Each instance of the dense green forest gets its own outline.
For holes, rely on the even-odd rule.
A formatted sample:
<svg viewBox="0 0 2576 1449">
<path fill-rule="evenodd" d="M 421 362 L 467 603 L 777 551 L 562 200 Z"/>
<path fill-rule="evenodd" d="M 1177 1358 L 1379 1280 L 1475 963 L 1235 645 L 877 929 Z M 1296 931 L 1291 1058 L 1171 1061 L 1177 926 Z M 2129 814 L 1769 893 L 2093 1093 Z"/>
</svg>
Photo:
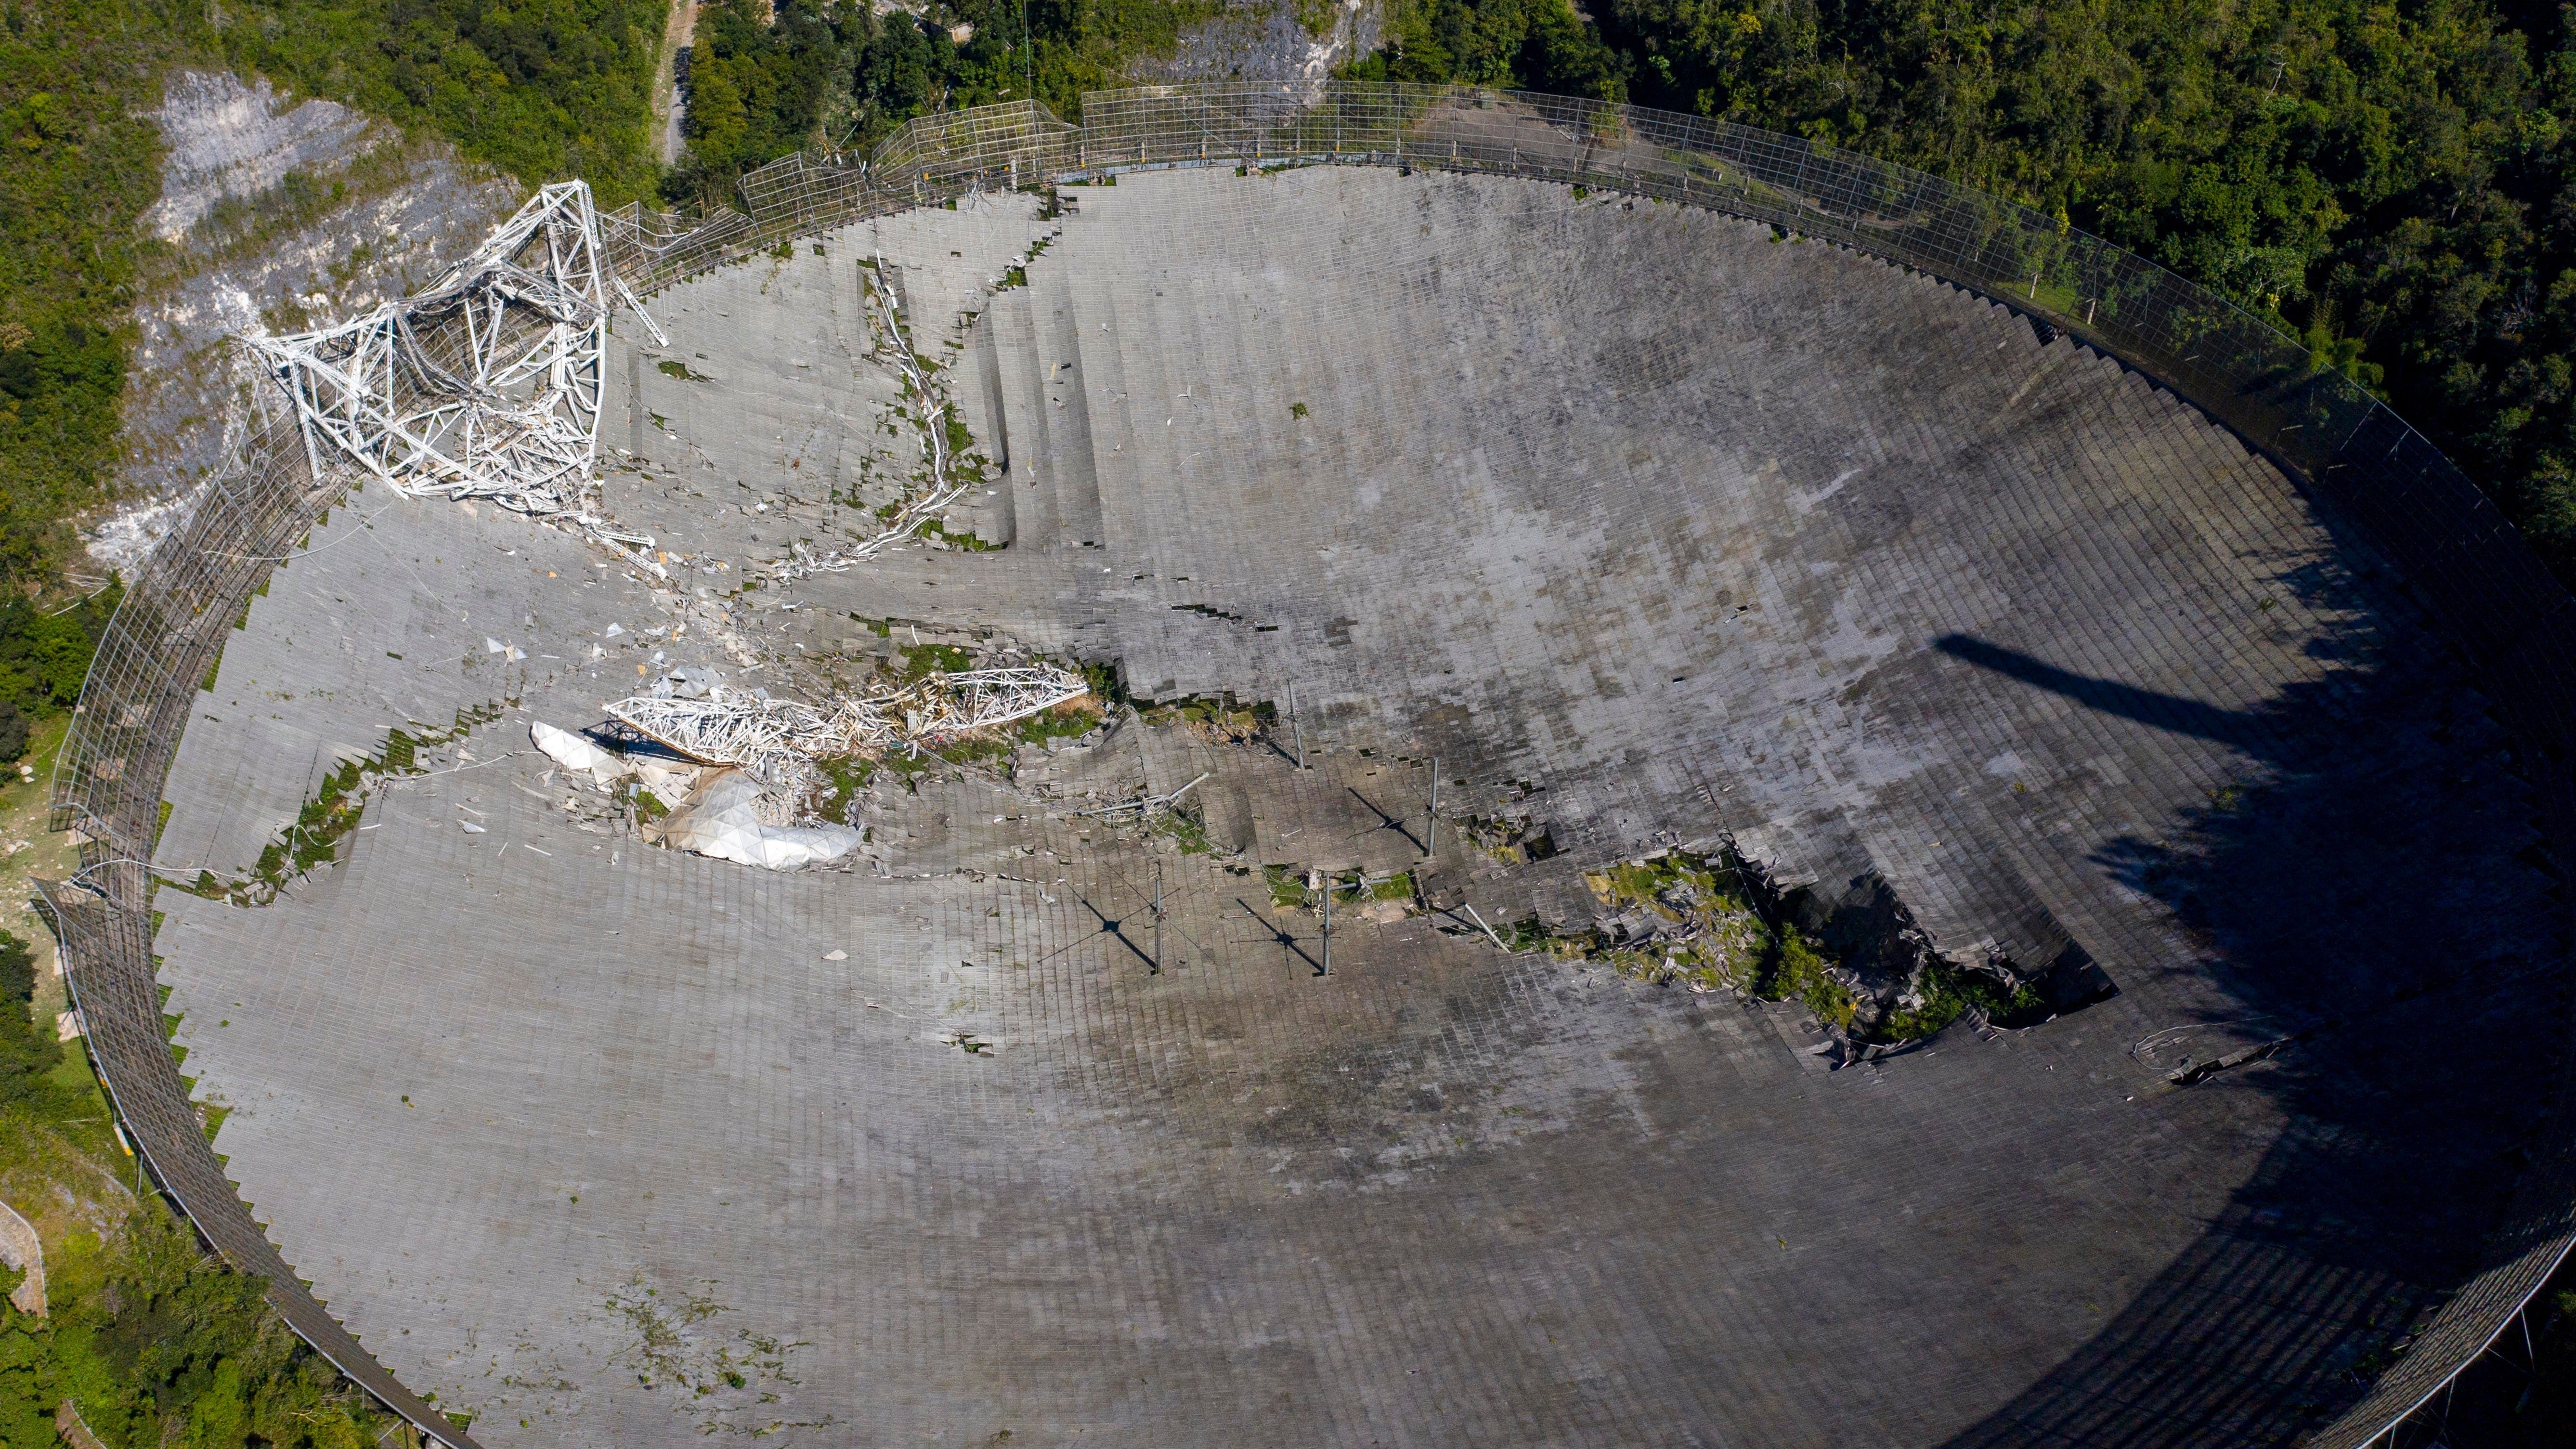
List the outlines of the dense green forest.
<svg viewBox="0 0 2576 1449">
<path fill-rule="evenodd" d="M 2421 0 L 2401 5 L 2350 0 L 2143 0 L 2009 5 L 1871 0 L 1605 0 L 1600 23 L 1634 100 L 1804 134 L 2007 195 L 2096 232 L 2226 293 L 2306 341 L 2318 365 L 2338 366 L 2379 391 L 2488 489 L 2565 578 L 2576 582 L 2576 412 L 2569 393 L 2576 335 L 2576 62 L 2567 11 L 2557 6 Z"/>
<path fill-rule="evenodd" d="M 669 0 L 259 0 L 231 13 L 218 38 L 225 57 L 242 69 L 264 72 L 305 93 L 335 97 L 407 125 L 432 129 L 454 140 L 465 153 L 533 183 L 580 174 L 611 207 L 655 191 L 658 182 L 651 144 L 651 91 Z"/>
<path fill-rule="evenodd" d="M 1124 68 L 1139 55 L 1170 53 L 1185 25 L 1216 13 L 1214 0 L 989 0 L 954 0 L 915 14 L 813 0 L 777 0 L 774 23 L 763 24 L 771 0 L 723 0 L 701 7 L 691 60 L 690 155 L 666 185 L 673 199 L 711 206 L 732 199 L 732 180 L 744 170 L 798 148 L 865 151 L 912 115 L 1035 96 L 1065 116 L 1078 116 L 1081 92 L 1119 85 Z"/>
<path fill-rule="evenodd" d="M 24 596 L 54 584 L 79 552 L 67 515 L 101 496 L 113 466 L 138 245 L 133 221 L 157 194 L 158 137 L 145 112 L 159 102 L 154 58 L 165 51 L 163 17 L 147 4 L 113 7 L 110 14 L 66 3 L 47 7 L 12 5 L 0 27 L 0 585 Z"/>
</svg>

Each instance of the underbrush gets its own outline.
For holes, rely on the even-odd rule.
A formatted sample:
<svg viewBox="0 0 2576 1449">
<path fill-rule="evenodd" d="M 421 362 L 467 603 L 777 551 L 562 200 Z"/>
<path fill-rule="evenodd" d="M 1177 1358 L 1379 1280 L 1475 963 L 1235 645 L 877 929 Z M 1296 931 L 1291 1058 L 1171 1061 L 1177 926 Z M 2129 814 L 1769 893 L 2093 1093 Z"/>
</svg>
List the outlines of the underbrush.
<svg viewBox="0 0 2576 1449">
<path fill-rule="evenodd" d="M 1561 958 L 1605 964 L 1629 979 L 1706 991 L 1725 990 L 1764 1001 L 1797 1001 L 1829 1025 L 1867 1043 L 1894 1043 L 1931 1037 L 1972 1011 L 2005 1023 L 2028 1019 L 2046 1008 L 2038 989 L 1933 956 L 1913 974 L 1890 1011 L 1864 988 L 1860 976 L 1833 957 L 1820 940 L 1794 924 L 1788 903 L 1770 901 L 1767 886 L 1728 853 L 1705 856 L 1675 851 L 1585 874 L 1584 881 L 1607 912 L 1606 923 L 1550 934 L 1533 919 L 1516 925 L 1504 943 L 1513 950 L 1544 949 Z"/>
<path fill-rule="evenodd" d="M 258 905 L 274 899 L 289 881 L 337 858 L 341 841 L 361 824 L 369 788 L 381 779 L 421 773 L 415 757 L 420 749 L 453 742 L 500 716 L 500 706 L 489 704 L 460 712 L 451 726 L 443 729 L 394 730 L 377 756 L 344 761 L 306 802 L 283 835 L 269 843 L 247 875 L 227 883 L 203 869 L 196 880 L 176 887 L 206 899 L 228 900 L 237 905 Z"/>
<path fill-rule="evenodd" d="M 41 1319 L 0 1303 L 0 1443 L 31 1448 L 56 1444 L 55 1415 L 68 1401 L 91 1433 L 110 1445 L 277 1446 L 282 1449 L 371 1449 L 392 1427 L 372 1402 L 292 1333 L 265 1300 L 262 1280 L 226 1270 L 205 1254 L 190 1228 L 152 1196 L 133 1208 L 117 1230 L 104 1235 L 77 1231 L 55 1236 L 45 1249 L 49 1316 Z M 0 1296 L 15 1287 L 21 1274 L 0 1268 Z"/>
</svg>

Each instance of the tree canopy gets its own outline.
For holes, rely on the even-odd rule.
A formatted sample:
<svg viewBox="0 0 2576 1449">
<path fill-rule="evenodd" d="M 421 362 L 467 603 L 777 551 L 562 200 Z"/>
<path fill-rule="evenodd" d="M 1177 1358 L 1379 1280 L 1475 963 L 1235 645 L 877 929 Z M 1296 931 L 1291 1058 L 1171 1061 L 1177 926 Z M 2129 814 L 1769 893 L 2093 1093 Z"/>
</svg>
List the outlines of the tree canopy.
<svg viewBox="0 0 2576 1449">
<path fill-rule="evenodd" d="M 2228 0 L 2052 0 L 2014 5 L 1876 0 L 1605 0 L 1599 26 L 1639 102 L 1789 131 L 1917 167 L 2051 212 L 2233 297 L 2384 397 L 2493 494 L 2565 580 L 2576 581 L 2576 413 L 2569 373 L 2576 350 L 2576 156 L 2565 122 L 2576 109 L 2576 61 L 2566 9 L 2475 0 Z"/>
</svg>

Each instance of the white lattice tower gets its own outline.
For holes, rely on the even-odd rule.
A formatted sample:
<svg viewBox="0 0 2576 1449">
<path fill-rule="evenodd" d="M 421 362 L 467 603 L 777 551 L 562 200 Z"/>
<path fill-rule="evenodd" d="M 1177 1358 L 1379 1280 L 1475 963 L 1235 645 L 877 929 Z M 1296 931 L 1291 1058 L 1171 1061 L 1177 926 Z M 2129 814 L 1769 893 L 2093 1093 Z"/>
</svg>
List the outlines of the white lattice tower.
<svg viewBox="0 0 2576 1449">
<path fill-rule="evenodd" d="M 923 684 L 939 686 L 933 696 L 924 700 L 926 716 L 937 709 L 937 723 L 926 725 L 922 733 L 950 733 L 997 725 L 1029 716 L 1086 693 L 1089 687 L 1081 677 L 1052 665 L 976 671 L 934 676 Z"/>
<path fill-rule="evenodd" d="M 810 707 L 797 702 L 768 699 L 718 686 L 704 699 L 633 697 L 607 706 L 610 716 L 683 755 L 703 763 L 738 765 L 772 787 L 787 788 L 803 777 L 806 751 L 796 741 L 815 741 L 824 732 L 826 720 Z"/>
<path fill-rule="evenodd" d="M 797 790 L 811 775 L 811 760 L 877 754 L 1023 718 L 1088 692 L 1083 677 L 1057 667 L 1042 666 L 936 674 L 892 694 L 843 701 L 828 715 L 800 702 L 769 699 L 719 685 L 701 700 L 639 696 L 606 705 L 608 714 L 645 736 L 701 763 L 738 765 L 775 789 Z"/>
<path fill-rule="evenodd" d="M 425 289 L 349 322 L 300 334 L 246 339 L 293 402 L 315 467 L 345 457 L 410 497 L 487 498 L 534 515 L 585 514 L 581 500 L 595 452 L 611 294 L 634 301 L 608 270 L 587 185 L 576 181 L 543 187 L 474 252 Z"/>
</svg>

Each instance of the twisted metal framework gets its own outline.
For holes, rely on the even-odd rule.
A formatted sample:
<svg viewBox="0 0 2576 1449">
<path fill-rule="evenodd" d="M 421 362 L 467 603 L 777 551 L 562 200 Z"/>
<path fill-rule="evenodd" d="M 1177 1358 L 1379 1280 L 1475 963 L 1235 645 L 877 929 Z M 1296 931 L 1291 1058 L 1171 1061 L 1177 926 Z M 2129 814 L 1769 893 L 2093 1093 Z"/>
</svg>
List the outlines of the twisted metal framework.
<svg viewBox="0 0 2576 1449">
<path fill-rule="evenodd" d="M 290 399 L 303 428 L 309 463 L 319 473 L 328 459 L 346 458 L 408 497 L 485 498 L 535 516 L 572 515 L 588 526 L 602 524 L 584 509 L 595 452 L 611 297 L 630 294 L 606 267 L 588 186 L 576 181 L 543 187 L 472 254 L 419 293 L 381 306 L 365 316 L 314 332 L 246 339 Z"/>
<path fill-rule="evenodd" d="M 634 696 L 604 706 L 610 715 L 633 730 L 701 763 L 737 765 L 775 790 L 801 793 L 819 759 L 881 754 L 898 747 L 913 754 L 970 731 L 1006 724 L 1084 695 L 1089 687 L 1081 675 L 1043 665 L 932 675 L 902 690 L 862 700 L 845 700 L 828 713 L 798 701 L 773 699 L 718 685 L 702 700 Z"/>
<path fill-rule="evenodd" d="M 927 738 L 943 738 L 958 733 L 1009 723 L 1087 694 L 1088 686 L 1082 677 L 1052 665 L 959 672 L 924 681 L 938 687 L 927 695 L 921 722 L 917 725 L 907 719 L 906 732 Z"/>
<path fill-rule="evenodd" d="M 771 699 L 719 685 L 703 699 L 632 697 L 604 705 L 608 714 L 633 730 L 699 763 L 737 765 L 774 790 L 794 790 L 809 771 L 799 742 L 817 742 L 842 735 L 837 714 L 829 717 L 801 702 Z M 818 753 L 852 753 L 825 749 Z"/>
<path fill-rule="evenodd" d="M 1325 85 L 1220 83 L 1087 94 L 1079 128 L 1027 100 L 914 120 L 868 159 L 793 156 L 744 177 L 745 211 L 689 220 L 630 207 L 601 218 L 591 275 L 644 293 L 796 237 L 985 190 L 1197 165 L 1377 164 L 1521 176 L 1703 207 L 1850 247 L 1981 293 L 2152 375 L 2225 425 L 2354 522 L 2399 568 L 2523 745 L 2546 829 L 2565 850 L 2576 838 L 2576 606 L 2489 501 L 2421 435 L 2342 374 L 2313 367 L 2303 346 L 2218 295 L 2053 218 L 1910 170 L 1808 141 L 1698 117 L 1581 100 L 1457 87 L 1333 81 Z M 164 778 L 196 689 L 244 599 L 332 493 L 295 429 L 269 429 L 141 571 L 99 649 L 55 777 L 55 824 L 83 830 L 81 874 L 48 892 L 102 1075 L 152 1169 L 234 1266 L 265 1276 L 283 1317 L 343 1369 L 442 1443 L 472 1444 L 369 1359 L 296 1280 L 225 1182 L 161 1037 L 150 953 L 148 853 Z M 2563 1103 L 2473 1277 L 2357 1406 L 2308 1440 L 2323 1449 L 2403 1442 L 2454 1376 L 2506 1334 L 2576 1240 L 2576 1111 Z"/>
</svg>

